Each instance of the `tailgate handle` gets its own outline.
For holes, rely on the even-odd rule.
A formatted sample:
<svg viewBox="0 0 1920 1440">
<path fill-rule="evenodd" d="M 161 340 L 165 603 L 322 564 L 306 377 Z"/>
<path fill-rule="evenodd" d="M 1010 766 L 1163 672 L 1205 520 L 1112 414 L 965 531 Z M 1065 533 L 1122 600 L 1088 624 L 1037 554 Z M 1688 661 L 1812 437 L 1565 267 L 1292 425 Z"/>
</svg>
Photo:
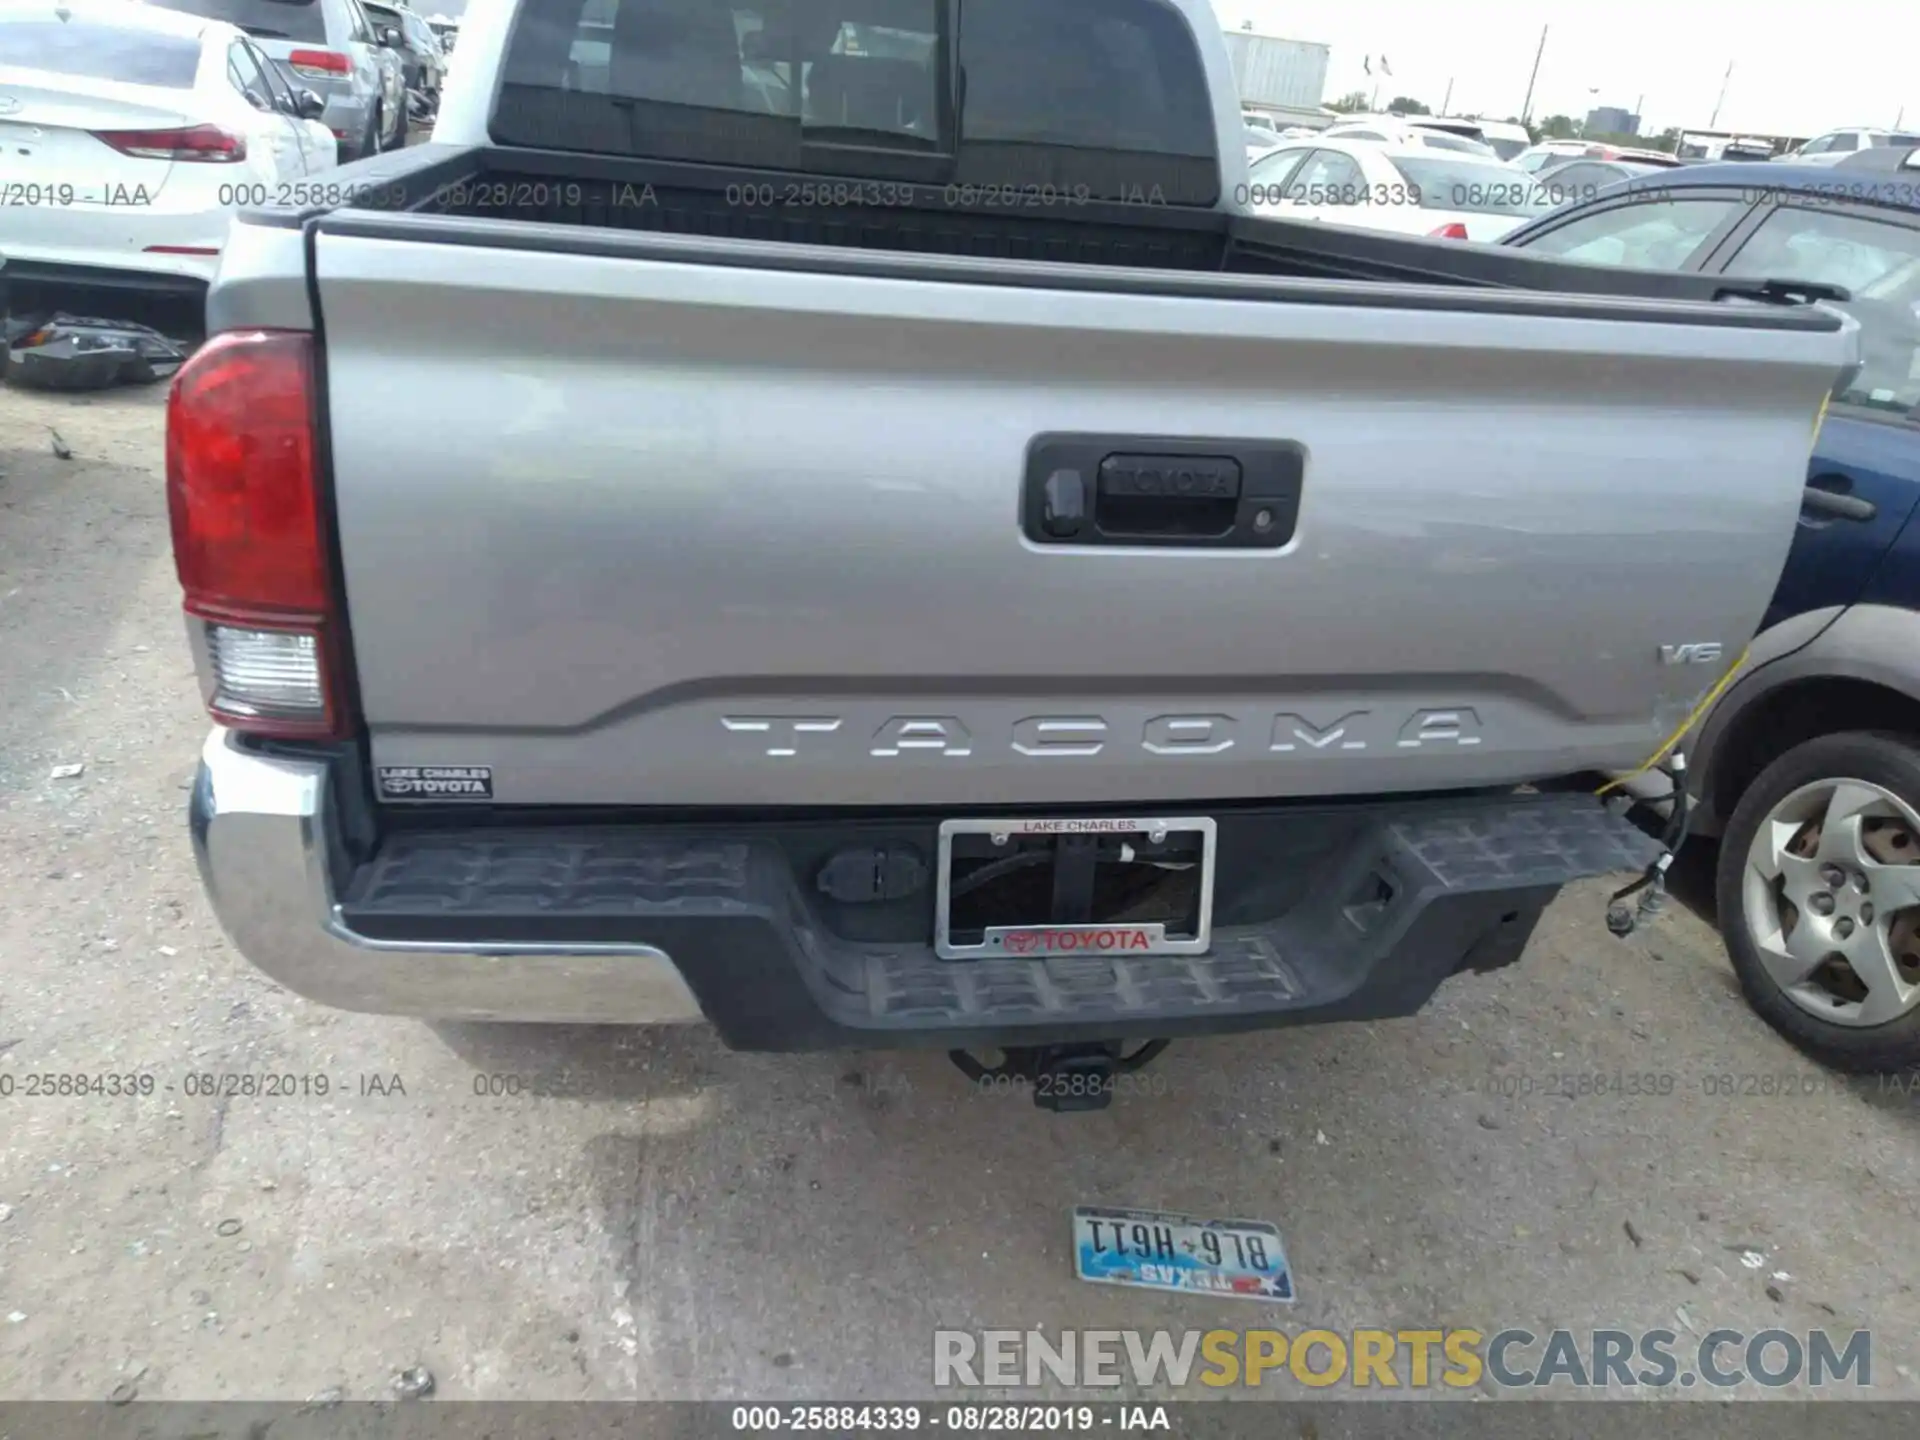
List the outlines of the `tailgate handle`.
<svg viewBox="0 0 1920 1440">
<path fill-rule="evenodd" d="M 1824 488 L 1816 482 L 1805 487 L 1803 494 L 1802 508 L 1804 512 L 1826 519 L 1842 519 L 1865 523 L 1873 521 L 1877 516 L 1877 506 L 1874 502 L 1855 496 Z"/>
<path fill-rule="evenodd" d="M 1293 537 L 1306 463 L 1303 447 L 1286 441 L 1049 434 L 1035 438 L 1028 450 L 1021 523 L 1029 540 L 1049 546 L 1155 546 L 1191 548 L 1281 548 Z"/>
</svg>

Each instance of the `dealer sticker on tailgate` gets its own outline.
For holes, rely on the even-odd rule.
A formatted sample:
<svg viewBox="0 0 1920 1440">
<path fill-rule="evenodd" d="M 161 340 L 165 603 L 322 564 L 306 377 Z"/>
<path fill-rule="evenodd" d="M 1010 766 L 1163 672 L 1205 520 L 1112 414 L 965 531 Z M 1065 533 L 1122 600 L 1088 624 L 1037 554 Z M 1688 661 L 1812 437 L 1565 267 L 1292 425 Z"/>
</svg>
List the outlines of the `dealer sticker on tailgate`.
<svg viewBox="0 0 1920 1440">
<path fill-rule="evenodd" d="M 377 771 L 377 786 L 380 799 L 400 801 L 490 801 L 493 797 L 492 772 L 488 766 L 380 766 Z"/>
<path fill-rule="evenodd" d="M 1277 1228 L 1264 1222 L 1205 1218 L 1141 1210 L 1075 1207 L 1073 1219 L 1076 1270 L 1079 1278 L 1092 1282 L 1287 1303 L 1295 1299 L 1292 1277 Z"/>
</svg>

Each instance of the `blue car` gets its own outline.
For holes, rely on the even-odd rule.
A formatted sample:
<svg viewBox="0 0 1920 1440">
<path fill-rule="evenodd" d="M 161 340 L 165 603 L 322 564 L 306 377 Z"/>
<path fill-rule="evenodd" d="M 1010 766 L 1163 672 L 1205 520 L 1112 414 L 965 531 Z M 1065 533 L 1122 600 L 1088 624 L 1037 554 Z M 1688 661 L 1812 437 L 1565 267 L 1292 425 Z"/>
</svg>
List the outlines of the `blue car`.
<svg viewBox="0 0 1920 1440">
<path fill-rule="evenodd" d="M 1720 928 L 1746 996 L 1761 1016 L 1809 1054 L 1848 1071 L 1900 1071 L 1920 1063 L 1920 524 L 1913 519 L 1920 490 L 1920 150 L 1899 167 L 1870 173 L 1811 166 L 1727 164 L 1674 169 L 1636 178 L 1531 222 L 1501 242 L 1576 261 L 1836 285 L 1861 328 L 1863 367 L 1833 398 L 1816 440 L 1797 531 L 1773 600 L 1738 676 L 1695 727 L 1686 744 L 1694 833 L 1720 836 L 1716 889 Z M 1675 663 L 1705 658 L 1723 667 L 1739 640 L 1722 655 L 1676 644 Z"/>
</svg>

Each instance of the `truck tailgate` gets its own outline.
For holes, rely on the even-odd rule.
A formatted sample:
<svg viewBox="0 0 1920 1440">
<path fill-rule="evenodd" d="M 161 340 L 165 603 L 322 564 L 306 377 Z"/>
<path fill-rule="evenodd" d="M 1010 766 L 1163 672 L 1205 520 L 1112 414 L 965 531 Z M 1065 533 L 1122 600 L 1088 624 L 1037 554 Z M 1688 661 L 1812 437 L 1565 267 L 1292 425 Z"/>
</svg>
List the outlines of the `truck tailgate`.
<svg viewBox="0 0 1920 1440">
<path fill-rule="evenodd" d="M 1504 783 L 1641 761 L 1739 652 L 1761 615 L 1792 536 L 1821 398 L 1854 355 L 1855 331 L 1767 323 L 1766 308 L 1331 283 L 1105 273 L 1100 289 L 1077 266 L 1000 266 L 1026 283 L 970 283 L 968 262 L 928 257 L 918 279 L 809 267 L 792 246 L 762 266 L 519 248 L 505 225 L 487 246 L 329 229 L 314 234 L 334 494 L 359 690 L 376 766 L 486 766 L 498 804 L 716 806 L 1073 804 L 1376 792 Z M 1298 505 L 1282 544 L 1054 544 L 1031 534 L 1032 446 L 1048 435 L 1137 455 L 1294 456 Z"/>
</svg>

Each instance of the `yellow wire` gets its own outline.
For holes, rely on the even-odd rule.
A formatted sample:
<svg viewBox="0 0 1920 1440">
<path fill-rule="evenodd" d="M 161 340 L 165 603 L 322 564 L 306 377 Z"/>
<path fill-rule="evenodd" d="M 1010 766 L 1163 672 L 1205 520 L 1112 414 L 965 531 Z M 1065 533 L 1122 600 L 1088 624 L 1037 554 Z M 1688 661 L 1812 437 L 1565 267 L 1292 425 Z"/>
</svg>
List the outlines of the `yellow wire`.
<svg viewBox="0 0 1920 1440">
<path fill-rule="evenodd" d="M 1691 729 L 1700 717 L 1725 690 L 1745 664 L 1750 652 L 1750 646 L 1744 648 L 1732 665 L 1696 705 L 1681 724 L 1641 766 L 1604 784 L 1594 792 L 1596 796 L 1604 795 L 1650 770 L 1662 760 Z"/>
</svg>

